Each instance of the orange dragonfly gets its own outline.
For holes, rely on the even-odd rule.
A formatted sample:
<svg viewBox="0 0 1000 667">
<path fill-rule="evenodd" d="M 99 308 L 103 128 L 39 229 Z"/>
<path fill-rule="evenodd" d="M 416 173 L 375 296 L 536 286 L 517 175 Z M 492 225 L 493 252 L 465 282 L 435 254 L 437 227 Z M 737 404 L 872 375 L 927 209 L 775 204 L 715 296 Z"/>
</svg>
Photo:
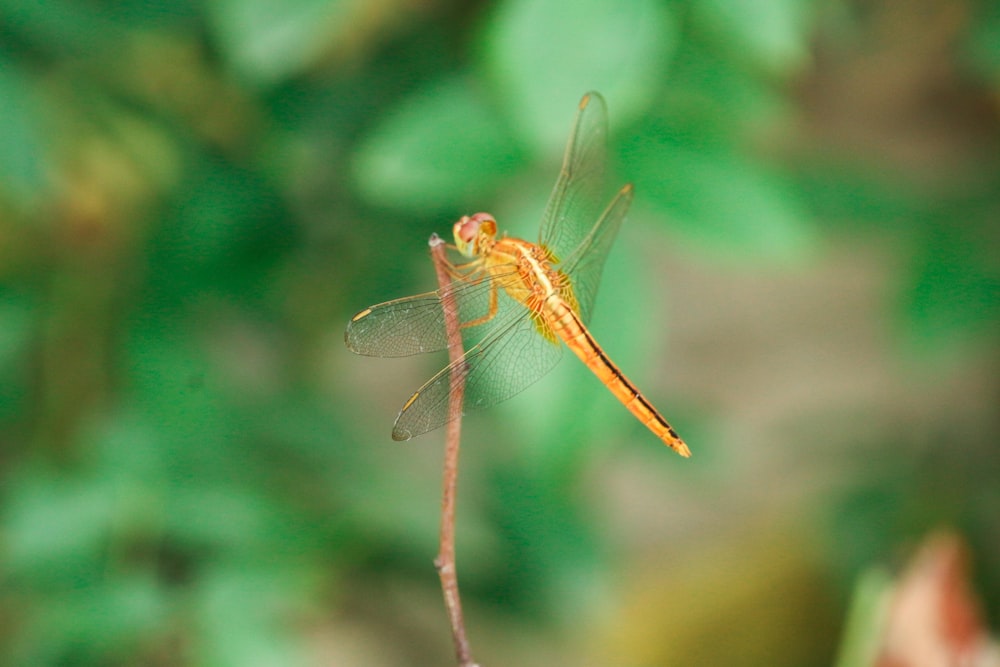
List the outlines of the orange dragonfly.
<svg viewBox="0 0 1000 667">
<path fill-rule="evenodd" d="M 625 185 L 602 211 L 600 198 L 603 189 L 607 134 L 607 108 L 600 94 L 591 92 L 582 97 L 564 156 L 562 169 L 543 215 L 538 244 L 498 234 L 496 220 L 486 212 L 462 217 L 454 226 L 455 248 L 470 260 L 447 268 L 454 280 L 447 288 L 459 311 L 465 352 L 463 358 L 441 370 L 407 400 L 396 419 L 392 438 L 404 441 L 444 425 L 449 419 L 450 376 L 456 372 L 465 378 L 464 410 L 486 408 L 512 397 L 552 369 L 561 356 L 560 338 L 625 406 L 662 441 L 683 456 L 690 456 L 689 448 L 669 424 L 608 357 L 587 329 L 605 260 L 632 200 L 632 185 Z M 377 304 L 356 314 L 349 323 L 344 340 L 352 351 L 367 356 L 394 357 L 446 349 L 447 343 L 441 290 Z"/>
</svg>

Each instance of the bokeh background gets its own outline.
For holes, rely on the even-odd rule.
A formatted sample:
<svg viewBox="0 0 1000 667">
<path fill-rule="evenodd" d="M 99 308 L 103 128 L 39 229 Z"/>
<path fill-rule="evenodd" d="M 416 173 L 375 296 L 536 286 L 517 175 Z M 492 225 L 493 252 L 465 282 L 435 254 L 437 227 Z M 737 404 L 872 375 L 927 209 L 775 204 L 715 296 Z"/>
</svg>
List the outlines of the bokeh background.
<svg viewBox="0 0 1000 667">
<path fill-rule="evenodd" d="M 967 545 L 973 586 L 988 624 L 1000 618 L 1000 358 L 997 344 L 1000 238 L 1000 4 L 986 0 L 774 0 L 734 3 L 717 0 L 495 0 L 153 0 L 1 0 L 0 5 L 0 662 L 6 665 L 354 665 L 398 667 L 453 664 L 452 647 L 432 559 L 436 551 L 442 432 L 401 444 L 388 438 L 399 405 L 445 358 L 355 358 L 342 344 L 348 316 L 372 303 L 434 288 L 425 240 L 465 213 L 489 209 L 510 232 L 533 239 L 579 97 L 600 89 L 610 106 L 613 184 L 635 182 L 636 202 L 608 263 L 592 326 L 596 337 L 684 436 L 695 455 L 684 461 L 654 440 L 571 356 L 542 381 L 500 407 L 466 418 L 459 504 L 458 568 L 473 649 L 485 665 L 831 665 L 837 661 L 857 582 L 898 572 L 928 533 L 947 528 Z"/>
</svg>

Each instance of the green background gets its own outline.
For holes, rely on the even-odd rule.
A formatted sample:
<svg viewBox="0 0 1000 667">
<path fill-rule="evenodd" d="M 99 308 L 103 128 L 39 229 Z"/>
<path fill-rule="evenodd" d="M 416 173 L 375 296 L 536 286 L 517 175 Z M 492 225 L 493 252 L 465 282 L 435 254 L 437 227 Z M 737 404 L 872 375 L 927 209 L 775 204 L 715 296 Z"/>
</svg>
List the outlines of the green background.
<svg viewBox="0 0 1000 667">
<path fill-rule="evenodd" d="M 613 184 L 634 182 L 636 202 L 607 265 L 592 327 L 597 339 L 686 439 L 695 455 L 684 461 L 658 443 L 568 354 L 556 371 L 509 402 L 466 419 L 459 504 L 458 568 L 474 652 L 485 665 L 829 665 L 835 662 L 854 586 L 875 570 L 897 571 L 928 533 L 949 528 L 966 540 L 986 620 L 1000 616 L 1000 435 L 997 337 L 1000 260 L 1000 12 L 992 2 L 636 0 L 450 2 L 391 0 L 0 1 L 0 662 L 6 665 L 355 665 L 395 667 L 453 663 L 435 569 L 442 432 L 401 444 L 388 438 L 397 408 L 445 358 L 369 359 L 350 355 L 342 341 L 347 318 L 367 305 L 434 287 L 425 241 L 463 214 L 489 209 L 511 233 L 533 239 L 578 99 L 587 89 L 601 90 L 610 108 Z"/>
</svg>

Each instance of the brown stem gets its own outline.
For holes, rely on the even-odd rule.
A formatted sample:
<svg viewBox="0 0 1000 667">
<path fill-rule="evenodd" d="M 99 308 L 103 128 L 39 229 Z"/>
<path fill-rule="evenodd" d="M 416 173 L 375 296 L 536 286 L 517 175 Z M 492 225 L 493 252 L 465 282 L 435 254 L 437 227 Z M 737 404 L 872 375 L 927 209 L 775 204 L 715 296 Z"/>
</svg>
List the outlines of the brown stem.
<svg viewBox="0 0 1000 667">
<path fill-rule="evenodd" d="M 450 380 L 449 413 L 446 435 L 446 446 L 444 459 L 439 552 L 435 560 L 435 566 L 439 574 L 459 667 L 479 667 L 473 660 L 469 643 L 466 636 L 455 563 L 455 511 L 460 443 L 462 405 L 464 396 L 464 374 L 459 372 L 459 367 L 453 365 Z M 458 310 L 450 289 L 452 279 L 446 254 L 446 243 L 434 233 L 429 242 L 440 290 L 448 343 L 449 357 L 452 364 L 460 360 L 464 354 Z"/>
</svg>

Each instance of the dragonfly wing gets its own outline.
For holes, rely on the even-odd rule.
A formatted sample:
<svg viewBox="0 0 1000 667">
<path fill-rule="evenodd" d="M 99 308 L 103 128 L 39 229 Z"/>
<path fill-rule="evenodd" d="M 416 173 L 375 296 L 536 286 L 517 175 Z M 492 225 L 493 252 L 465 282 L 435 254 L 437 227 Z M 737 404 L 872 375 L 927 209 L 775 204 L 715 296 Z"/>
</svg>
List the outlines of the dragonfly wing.
<svg viewBox="0 0 1000 667">
<path fill-rule="evenodd" d="M 489 407 L 512 397 L 545 375 L 559 360 L 562 350 L 559 344 L 540 335 L 528 309 L 501 294 L 503 304 L 495 319 L 497 323 L 487 336 L 467 350 L 462 358 L 440 371 L 413 395 L 398 415 L 392 435 L 395 440 L 406 440 L 439 427 L 450 420 L 449 401 L 452 373 L 457 371 L 464 379 L 463 412 Z"/>
<path fill-rule="evenodd" d="M 589 322 L 606 259 L 617 234 L 625 218 L 632 199 L 633 190 L 630 183 L 621 189 L 610 203 L 574 252 L 567 257 L 560 267 L 570 278 L 579 305 L 581 318 L 585 324 Z"/>
<path fill-rule="evenodd" d="M 561 261 L 574 252 L 586 237 L 602 208 L 604 193 L 607 144 L 607 109 L 603 98 L 598 92 L 588 92 L 581 100 L 565 151 L 561 171 L 547 204 L 540 228 L 540 241 Z"/>
<path fill-rule="evenodd" d="M 379 304 L 366 309 L 355 315 L 348 324 L 345 334 L 345 341 L 349 349 L 356 353 L 368 356 L 397 357 L 443 349 L 446 345 L 440 296 L 436 293 L 431 292 Z"/>
<path fill-rule="evenodd" d="M 385 302 L 368 308 L 355 315 L 348 324 L 345 334 L 345 341 L 349 349 L 358 354 L 381 357 L 399 357 L 445 349 L 447 344 L 440 290 Z M 489 313 L 492 284 L 491 278 L 479 273 L 455 280 L 448 288 L 459 308 L 460 320 L 464 322 L 482 318 Z M 489 324 L 462 330 L 469 344 L 493 328 Z M 495 276 L 502 277 L 502 271 L 495 270 Z"/>
</svg>

